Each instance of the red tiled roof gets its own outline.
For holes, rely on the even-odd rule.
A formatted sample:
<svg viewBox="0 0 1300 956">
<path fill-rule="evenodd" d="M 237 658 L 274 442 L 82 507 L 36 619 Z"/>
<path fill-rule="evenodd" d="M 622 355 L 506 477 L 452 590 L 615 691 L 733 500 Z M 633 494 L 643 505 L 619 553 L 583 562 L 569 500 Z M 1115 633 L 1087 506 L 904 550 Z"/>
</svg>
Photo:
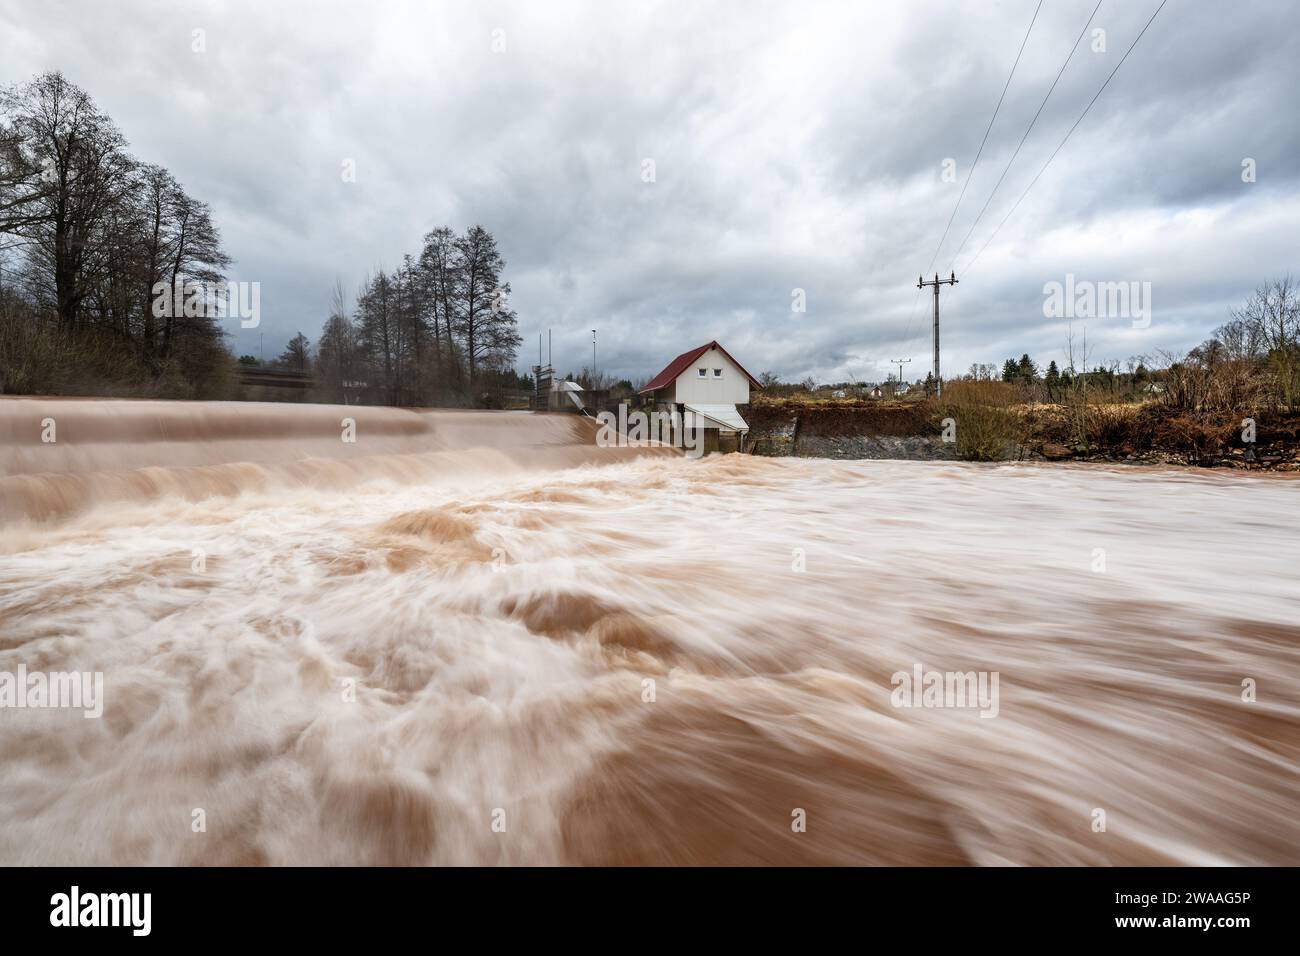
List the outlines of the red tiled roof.
<svg viewBox="0 0 1300 956">
<path fill-rule="evenodd" d="M 666 386 L 671 383 L 701 355 L 710 349 L 717 348 L 746 376 L 754 387 L 762 389 L 762 385 L 715 340 L 680 355 L 671 362 L 637 394 L 643 394 Z"/>
</svg>

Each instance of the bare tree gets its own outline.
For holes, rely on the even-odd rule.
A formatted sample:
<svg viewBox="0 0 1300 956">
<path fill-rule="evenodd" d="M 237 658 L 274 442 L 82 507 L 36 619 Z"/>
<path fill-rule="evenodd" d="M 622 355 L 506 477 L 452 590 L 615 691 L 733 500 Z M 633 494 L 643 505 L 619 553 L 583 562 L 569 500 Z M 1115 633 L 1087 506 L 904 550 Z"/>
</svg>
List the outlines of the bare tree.
<svg viewBox="0 0 1300 956">
<path fill-rule="evenodd" d="M 94 287 L 102 263 L 109 212 L 130 192 L 134 164 L 124 151 L 125 141 L 111 120 L 99 111 L 86 93 L 55 71 L 5 92 L 2 102 L 31 167 L 39 169 L 39 186 L 20 180 L 17 196 L 11 198 L 23 212 L 23 222 L 12 231 L 29 242 L 37 262 L 49 273 L 60 328 L 75 328 L 81 306 Z"/>
<path fill-rule="evenodd" d="M 22 290 L 3 320 L 33 326 L 15 331 L 13 339 L 56 344 L 41 353 L 55 356 L 44 376 L 33 376 L 25 360 L 22 375 L 7 377 L 31 383 L 42 377 L 45 387 L 96 387 L 95 382 L 114 382 L 114 388 L 189 396 L 217 390 L 231 363 L 213 312 L 194 315 L 153 311 L 156 284 L 200 280 L 216 282 L 230 264 L 208 206 L 188 195 L 164 168 L 135 161 L 127 152 L 124 137 L 84 92 L 59 73 L 48 73 L 0 92 L 0 251 L 16 250 L 20 256 L 18 275 L 4 262 L 6 298 Z M 47 325 L 53 337 L 41 338 Z"/>
<path fill-rule="evenodd" d="M 1263 352 L 1256 324 L 1243 318 L 1234 318 L 1216 330 L 1215 336 L 1223 345 L 1229 358 L 1237 360 L 1253 360 L 1259 358 Z"/>
<path fill-rule="evenodd" d="M 440 227 L 431 231 L 425 236 L 419 263 L 422 281 L 428 295 L 428 306 L 431 316 L 438 384 L 440 390 L 459 384 L 459 365 L 456 361 L 452 334 L 456 311 L 453 304 L 461 284 L 459 256 L 454 231 L 447 227 Z"/>
<path fill-rule="evenodd" d="M 485 228 L 475 225 L 455 242 L 459 257 L 458 308 L 454 317 L 456 330 L 459 334 L 466 361 L 469 389 L 473 392 L 481 368 L 499 368 L 506 361 L 512 360 L 522 340 L 516 330 L 517 323 L 516 314 L 508 306 L 510 284 L 502 282 L 501 275 L 505 264 L 494 239 Z"/>
<path fill-rule="evenodd" d="M 1242 309 L 1233 311 L 1233 320 L 1245 326 L 1238 334 L 1258 342 L 1278 380 L 1280 401 L 1288 408 L 1295 408 L 1300 393 L 1300 295 L 1292 277 L 1288 274 L 1285 278 L 1269 281 L 1258 288 Z"/>
<path fill-rule="evenodd" d="M 341 281 L 336 281 L 333 293 L 330 313 L 320 337 L 317 349 L 317 376 L 318 386 L 329 400 L 336 402 L 346 402 L 349 388 L 358 383 L 361 375 L 360 359 L 358 354 L 356 329 L 348 316 L 348 305 L 344 288 Z"/>
<path fill-rule="evenodd" d="M 285 368 L 302 373 L 307 372 L 311 365 L 311 349 L 310 340 L 299 331 L 288 343 L 285 349 L 278 358 L 278 363 Z"/>
<path fill-rule="evenodd" d="M 42 168 L 31 151 L 26 148 L 25 138 L 17 128 L 0 120 L 0 250 L 19 244 L 18 233 L 43 221 L 46 214 L 42 204 L 53 191 L 53 185 L 41 177 Z M 0 94 L 0 107 L 6 107 L 12 94 Z"/>
<path fill-rule="evenodd" d="M 1089 406 L 1087 366 L 1090 358 L 1085 327 L 1077 349 L 1072 324 L 1067 329 L 1067 362 L 1070 375 L 1065 397 L 1071 430 L 1076 446 L 1087 449 L 1089 445 Z"/>
</svg>

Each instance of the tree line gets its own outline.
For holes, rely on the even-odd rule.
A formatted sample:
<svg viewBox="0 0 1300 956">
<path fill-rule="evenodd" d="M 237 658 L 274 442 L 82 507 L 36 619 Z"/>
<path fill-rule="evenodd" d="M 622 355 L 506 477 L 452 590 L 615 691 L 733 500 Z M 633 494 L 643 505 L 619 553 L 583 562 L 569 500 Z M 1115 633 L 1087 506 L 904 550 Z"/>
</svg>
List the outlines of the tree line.
<svg viewBox="0 0 1300 956">
<path fill-rule="evenodd" d="M 1093 362 L 1084 329 L 1078 341 L 1072 329 L 1067 335 L 1065 360 L 1060 366 L 1054 358 L 1041 368 L 1028 353 L 1005 359 L 1001 365 L 974 362 L 965 374 L 944 379 L 944 386 L 991 383 L 990 387 L 967 388 L 966 394 L 985 400 L 1042 402 L 1084 407 L 1090 402 L 1150 402 L 1171 414 L 1288 416 L 1300 411 L 1300 285 L 1289 275 L 1262 282 L 1207 340 L 1183 354 L 1162 350 L 1121 361 Z M 776 374 L 766 370 L 759 377 L 769 398 L 840 389 L 852 398 L 866 395 L 872 382 L 844 382 L 819 386 L 809 377 L 801 383 L 783 383 Z M 929 374 L 906 390 L 907 396 L 921 398 L 935 395 L 933 374 Z M 882 386 L 887 395 L 895 392 L 896 378 L 892 373 Z"/>
<path fill-rule="evenodd" d="M 131 156 L 122 133 L 85 92 L 56 71 L 0 91 L 0 392 L 101 391 L 201 397 L 223 385 L 231 363 L 220 329 L 210 315 L 155 314 L 156 286 L 219 281 L 230 263 L 208 205 L 188 193 L 167 169 Z"/>
<path fill-rule="evenodd" d="M 510 284 L 503 279 L 505 263 L 494 236 L 478 224 L 459 234 L 446 225 L 426 233 L 419 253 L 405 255 L 401 263 L 390 271 L 381 270 L 363 282 L 351 310 L 341 285 L 336 285 L 332 307 L 314 351 L 314 371 L 320 400 L 336 402 L 366 402 L 399 405 L 493 405 L 502 388 L 523 386 L 513 369 L 521 339 L 517 331 L 517 316 L 509 304 Z"/>
<path fill-rule="evenodd" d="M 1186 412 L 1260 413 L 1264 412 L 1291 413 L 1300 408 L 1300 289 L 1290 275 L 1262 283 L 1212 336 L 1183 355 L 1161 350 L 1150 356 L 1131 356 L 1123 366 L 1117 361 L 1093 365 L 1090 371 L 1086 340 L 1079 356 L 1072 340 L 1069 347 L 1070 361 L 1061 369 L 1053 359 L 1042 372 L 1027 354 L 1003 361 L 1000 380 L 1018 386 L 1032 397 L 1056 402 L 1080 389 L 1109 394 L 1112 399 L 1156 397 L 1167 406 Z M 972 365 L 967 379 L 993 379 L 993 365 Z"/>
<path fill-rule="evenodd" d="M 1021 386 L 1031 397 L 1055 403 L 1076 386 L 1104 390 L 1114 395 L 1140 395 L 1152 382 L 1152 374 L 1145 363 L 1149 360 L 1143 356 L 1130 356 L 1125 368 L 1116 360 L 1094 366 L 1091 370 L 1074 368 L 1070 363 L 1062 370 L 1054 359 L 1042 370 L 1026 352 L 1019 359 L 1009 358 L 1004 361 L 1000 375 L 1002 382 Z M 966 378 L 992 380 L 994 365 L 973 365 Z"/>
<path fill-rule="evenodd" d="M 123 134 L 87 93 L 56 71 L 0 91 L 0 392 L 145 395 L 179 398 L 237 398 L 237 368 L 216 308 L 160 308 L 160 290 L 212 288 L 222 282 L 233 261 L 223 248 L 209 205 L 191 195 L 164 167 L 132 157 Z M 412 405 L 490 405 L 501 390 L 525 384 L 512 370 L 520 340 L 497 239 L 477 224 L 460 234 L 446 226 L 430 230 L 417 254 L 404 256 L 398 267 L 368 276 L 351 304 L 338 286 L 315 349 L 301 332 L 292 339 L 277 364 L 315 376 L 317 400 Z"/>
</svg>

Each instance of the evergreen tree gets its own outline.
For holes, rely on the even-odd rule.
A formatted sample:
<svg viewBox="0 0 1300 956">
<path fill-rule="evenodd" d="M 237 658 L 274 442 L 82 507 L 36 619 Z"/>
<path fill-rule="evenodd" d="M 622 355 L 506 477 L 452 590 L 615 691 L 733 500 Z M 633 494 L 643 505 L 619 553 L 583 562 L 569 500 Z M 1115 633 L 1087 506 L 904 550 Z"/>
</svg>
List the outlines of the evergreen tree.
<svg viewBox="0 0 1300 956">
<path fill-rule="evenodd" d="M 1013 382 L 1019 377 L 1019 369 L 1016 361 L 1012 358 L 1008 358 L 1004 363 L 1002 370 L 1002 380 L 1005 382 Z"/>
</svg>

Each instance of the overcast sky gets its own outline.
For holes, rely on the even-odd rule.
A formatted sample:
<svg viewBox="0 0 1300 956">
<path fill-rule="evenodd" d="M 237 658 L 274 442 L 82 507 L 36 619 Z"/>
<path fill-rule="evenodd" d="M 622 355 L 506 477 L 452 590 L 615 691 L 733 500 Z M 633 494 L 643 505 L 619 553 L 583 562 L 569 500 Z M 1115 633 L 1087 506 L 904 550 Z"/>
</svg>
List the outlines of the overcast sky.
<svg viewBox="0 0 1300 956">
<path fill-rule="evenodd" d="M 892 358 L 913 357 L 905 377 L 922 376 L 930 361 L 930 299 L 916 292 L 916 275 L 931 262 L 1038 0 L 804 3 L 456 2 L 79 2 L 0 0 L 0 84 L 57 68 L 87 90 L 120 127 L 137 157 L 167 166 L 193 195 L 210 202 L 235 265 L 231 279 L 261 282 L 264 352 L 274 356 L 296 329 L 316 340 L 336 277 L 353 293 L 368 271 L 394 265 L 433 226 L 482 224 L 499 238 L 524 341 L 519 368 L 535 362 L 538 331 L 552 329 L 559 372 L 591 363 L 591 328 L 599 329 L 598 368 L 631 378 L 650 376 L 677 353 L 716 337 L 748 369 L 822 381 L 884 378 Z M 962 283 L 941 297 L 945 374 L 1027 351 L 1041 363 L 1064 357 L 1066 321 L 1044 316 L 1044 283 L 1065 280 L 1151 282 L 1150 327 L 1119 316 L 1074 321 L 1096 361 L 1188 347 L 1207 337 L 1261 280 L 1300 270 L 1300 7 L 1292 0 L 1170 0 L 1091 111 L 969 273 L 963 271 L 1117 63 L 1160 0 L 1104 0 L 1093 26 L 1105 29 L 1105 53 L 1087 35 L 954 267 Z M 935 270 L 945 273 L 1091 11 L 1096 0 L 1045 0 Z M 257 353 L 259 335 L 233 326 L 235 350 Z M 792 312 L 792 290 L 805 290 L 807 312 Z M 1242 182 L 1243 159 L 1255 160 L 1256 182 Z M 355 160 L 356 182 L 343 182 L 344 160 Z M 644 159 L 654 160 L 654 182 L 643 182 Z M 955 182 L 943 180 L 947 158 L 956 161 Z"/>
</svg>

